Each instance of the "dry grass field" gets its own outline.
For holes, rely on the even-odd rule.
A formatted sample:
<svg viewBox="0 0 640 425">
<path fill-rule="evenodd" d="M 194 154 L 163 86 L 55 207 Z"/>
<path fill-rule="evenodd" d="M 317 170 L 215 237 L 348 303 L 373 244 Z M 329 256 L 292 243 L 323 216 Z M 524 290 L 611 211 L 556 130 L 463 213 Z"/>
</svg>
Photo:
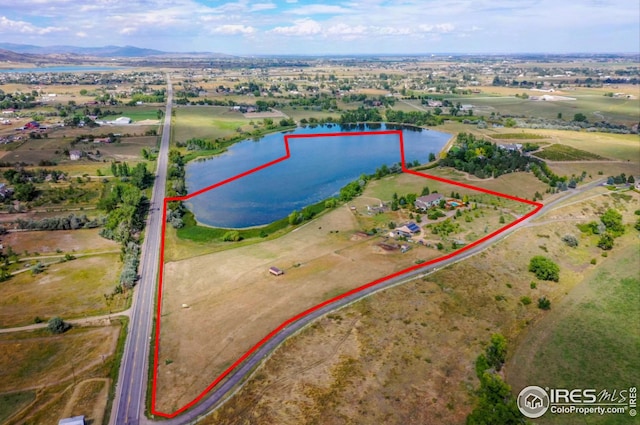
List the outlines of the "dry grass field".
<svg viewBox="0 0 640 425">
<path fill-rule="evenodd" d="M 31 424 L 56 425 L 60 418 L 82 414 L 86 416 L 88 423 L 101 424 L 107 405 L 109 379 L 107 378 L 121 327 L 115 325 L 96 328 L 74 328 L 61 335 L 52 335 L 46 330 L 4 334 L 0 334 L 0 396 L 8 401 L 5 425 Z M 23 403 L 16 397 L 10 398 L 9 394 L 33 394 Z"/>
<path fill-rule="evenodd" d="M 597 271 L 599 266 L 590 264 L 590 258 L 601 258 L 593 237 L 581 236 L 574 223 L 597 219 L 597 214 L 617 200 L 624 209 L 624 222 L 635 220 L 633 211 L 640 206 L 639 194 L 632 194 L 632 200 L 626 201 L 602 195 L 554 211 L 538 220 L 541 225 L 524 228 L 478 255 L 413 282 L 386 290 L 317 321 L 282 346 L 254 374 L 251 380 L 229 401 L 204 421 L 205 424 L 346 424 L 417 424 L 434 423 L 463 424 L 473 405 L 473 390 L 478 387 L 474 366 L 475 359 L 483 350 L 492 333 L 501 332 L 510 340 L 510 353 L 515 350 L 513 341 L 526 330 L 545 322 L 546 316 L 561 308 L 563 298 L 581 287 L 583 281 Z M 533 255 L 548 255 L 561 266 L 559 283 L 538 281 L 526 268 Z M 552 300 L 552 312 L 545 312 L 535 307 L 535 299 L 545 295 Z M 571 231 L 580 241 L 579 248 L 569 248 L 559 239 Z M 619 252 L 614 248 L 607 261 L 615 262 Z M 534 300 L 534 304 L 524 305 L 520 300 L 526 296 Z"/>
<path fill-rule="evenodd" d="M 426 260 L 442 255 L 438 250 L 415 244 L 406 254 L 396 250 L 388 251 L 379 246 L 380 242 L 397 243 L 386 238 L 387 229 L 375 236 L 359 236 L 354 233 L 374 227 L 386 229 L 389 220 L 400 224 L 410 219 L 407 213 L 391 212 L 369 217 L 363 202 L 375 204 L 377 200 L 366 195 L 370 192 L 383 192 L 391 198 L 389 187 L 397 188 L 400 194 L 414 190 L 408 188 L 423 183 L 423 177 L 400 175 L 372 182 L 363 197 L 320 217 L 277 239 L 166 263 L 164 278 L 157 406 L 160 411 L 171 412 L 189 402 L 219 374 L 271 330 L 290 317 L 327 299 L 374 280 Z M 446 239 L 474 240 L 504 225 L 499 223 L 500 209 L 482 207 L 468 214 L 477 214 L 470 224 L 459 219 L 461 229 Z M 167 248 L 173 258 L 182 257 L 181 242 L 170 237 Z M 274 277 L 268 271 L 269 266 L 277 266 L 285 271 L 284 276 Z M 424 238 L 435 243 L 442 240 L 427 229 Z M 506 215 L 506 223 L 514 220 L 512 216 Z M 444 250 L 451 251 L 451 241 Z M 187 244 L 202 254 L 194 244 Z M 202 337 L 204 331 L 208 336 L 205 342 Z M 421 225 L 429 224 L 425 217 Z M 458 189 L 450 185 L 449 190 Z M 357 205 L 355 212 L 350 208 Z"/>
<path fill-rule="evenodd" d="M 103 294 L 110 294 L 118 278 L 121 265 L 118 253 L 84 257 L 62 263 L 55 263 L 47 267 L 43 273 L 34 276 L 29 271 L 15 275 L 10 280 L 1 283 L 2 293 L 0 300 L 0 327 L 12 327 L 33 324 L 35 316 L 45 320 L 55 316 L 61 316 L 66 319 L 105 314 L 111 311 L 118 311 L 125 307 L 126 299 L 118 298 L 108 305 Z M 29 262 L 32 266 L 37 260 Z M 42 259 L 44 264 L 49 260 Z"/>
<path fill-rule="evenodd" d="M 78 230 L 63 230 L 52 232 L 37 231 L 15 232 L 10 233 L 0 236 L 0 242 L 5 246 L 11 246 L 14 252 L 23 253 L 26 251 L 32 255 L 37 252 L 42 255 L 57 255 L 59 250 L 62 253 L 81 252 L 86 253 L 108 251 L 119 251 L 119 246 L 116 242 L 101 237 L 96 229 L 80 229 Z"/>
</svg>

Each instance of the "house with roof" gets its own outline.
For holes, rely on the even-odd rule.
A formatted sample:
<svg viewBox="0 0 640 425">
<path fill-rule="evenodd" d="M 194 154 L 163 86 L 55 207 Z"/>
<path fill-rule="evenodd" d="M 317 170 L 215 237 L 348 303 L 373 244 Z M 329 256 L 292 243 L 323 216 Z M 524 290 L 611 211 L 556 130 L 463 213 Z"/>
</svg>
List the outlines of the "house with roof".
<svg viewBox="0 0 640 425">
<path fill-rule="evenodd" d="M 74 161 L 76 160 L 80 160 L 80 159 L 82 156 L 82 152 L 78 150 L 73 150 L 69 152 L 69 154 L 70 160 Z"/>
<path fill-rule="evenodd" d="M 505 150 L 512 151 L 521 151 L 522 147 L 522 144 L 501 144 L 503 145 L 498 145 L 498 148 Z"/>
<path fill-rule="evenodd" d="M 433 193 L 428 195 L 417 198 L 414 204 L 415 208 L 421 210 L 426 210 L 432 207 L 439 205 L 440 201 L 444 199 L 444 195 L 437 193 Z"/>
<path fill-rule="evenodd" d="M 403 237 L 410 238 L 415 234 L 420 233 L 420 228 L 417 224 L 413 222 L 409 222 L 409 223 L 395 229 L 394 231 L 394 235 L 399 237 Z"/>
</svg>

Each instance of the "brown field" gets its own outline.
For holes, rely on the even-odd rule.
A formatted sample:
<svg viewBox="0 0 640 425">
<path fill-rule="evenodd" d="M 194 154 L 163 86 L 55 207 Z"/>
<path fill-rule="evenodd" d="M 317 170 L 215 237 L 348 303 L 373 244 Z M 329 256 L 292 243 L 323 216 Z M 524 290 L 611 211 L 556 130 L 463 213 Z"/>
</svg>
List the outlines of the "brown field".
<svg viewBox="0 0 640 425">
<path fill-rule="evenodd" d="M 374 227 L 385 229 L 390 219 L 400 224 L 409 219 L 407 213 L 387 213 L 371 217 L 357 199 L 355 212 L 344 206 L 309 223 L 278 239 L 225 251 L 169 262 L 165 266 L 162 313 L 160 358 L 157 407 L 162 411 L 170 412 L 189 402 L 228 366 L 271 330 L 290 317 L 322 301 L 356 287 L 423 261 L 443 255 L 435 249 L 417 245 L 403 255 L 399 250 L 386 251 L 377 244 L 395 242 L 385 238 L 387 230 L 380 231 L 379 236 L 357 237 L 353 232 Z M 479 217 L 468 225 L 461 221 L 463 230 L 449 238 L 473 240 L 501 226 L 497 221 L 501 211 L 490 208 L 481 208 L 475 212 Z M 416 184 L 425 179 L 415 176 L 397 176 L 400 181 Z M 269 266 L 276 266 L 286 271 L 284 276 L 274 277 L 268 273 Z M 427 231 L 424 238 L 440 240 Z M 363 198 L 364 202 L 374 205 L 375 199 Z M 205 342 L 202 337 L 203 331 L 208 334 Z M 172 246 L 171 253 L 181 252 Z M 424 219 L 421 225 L 428 225 L 428 220 Z M 170 246 L 178 241 L 170 240 Z M 514 220 L 507 216 L 507 222 Z"/>
<path fill-rule="evenodd" d="M 118 299 L 107 305 L 104 295 L 111 293 L 118 279 L 121 266 L 118 253 L 76 258 L 72 261 L 50 265 L 43 273 L 33 276 L 29 271 L 15 275 L 7 281 L 0 283 L 2 294 L 0 301 L 0 327 L 11 327 L 32 324 L 36 316 L 46 320 L 59 315 L 66 319 L 106 314 L 110 311 L 118 311 L 125 307 L 125 298 Z M 32 266 L 37 261 L 30 261 Z"/>
<path fill-rule="evenodd" d="M 101 424 L 104 417 L 110 380 L 108 377 L 110 364 L 113 360 L 120 327 L 115 325 L 96 328 L 74 328 L 61 335 L 52 336 L 47 330 L 4 334 L 0 334 L 0 394 L 31 390 L 35 391 L 35 400 L 22 411 L 17 405 L 12 412 L 13 416 L 6 422 L 7 425 L 30 424 L 56 425 L 60 418 L 83 414 L 88 422 L 97 425 Z"/>
<path fill-rule="evenodd" d="M 568 176 L 575 175 L 580 175 L 584 170 L 588 175 L 584 182 L 606 178 L 607 176 L 618 175 L 624 172 L 627 176 L 632 175 L 639 175 L 640 173 L 638 162 L 606 162 L 588 161 L 579 163 L 571 162 L 562 162 L 548 163 L 550 169 L 559 175 L 564 175 Z M 602 175 L 599 174 L 602 171 Z"/>
<path fill-rule="evenodd" d="M 11 246 L 14 252 L 23 253 L 25 250 L 32 254 L 36 252 L 43 255 L 55 255 L 59 249 L 62 253 L 83 252 L 117 251 L 120 247 L 117 243 L 99 236 L 97 229 L 80 229 L 78 230 L 64 230 L 48 232 L 40 231 L 13 232 L 0 236 L 0 242 L 5 246 Z"/>
<path fill-rule="evenodd" d="M 103 160 L 109 162 L 113 160 L 130 160 L 141 159 L 141 152 L 142 148 L 156 147 L 157 136 L 140 136 L 127 137 L 123 138 L 121 143 L 105 144 L 87 143 L 79 143 L 72 147 L 69 143 L 74 139 L 67 136 L 67 138 L 53 137 L 46 139 L 26 139 L 22 142 L 5 145 L 1 145 L 4 152 L 0 151 L 1 160 L 7 162 L 20 161 L 36 165 L 43 160 L 57 161 L 60 165 L 92 164 L 94 172 L 96 168 L 100 167 L 101 163 L 84 158 L 78 161 L 72 161 L 63 153 L 64 149 L 85 151 L 94 153 L 99 150 Z M 102 134 L 94 131 L 93 134 Z"/>
<path fill-rule="evenodd" d="M 51 336 L 48 331 L 0 334 L 0 367 L 0 392 L 19 391 L 73 382 L 73 374 L 79 375 L 95 366 L 102 363 L 103 358 L 113 354 L 118 335 L 119 327 L 110 327 L 73 329 L 62 335 Z"/>
<path fill-rule="evenodd" d="M 205 420 L 205 424 L 269 423 L 290 424 L 417 424 L 434 423 L 463 424 L 473 405 L 473 390 L 478 387 L 474 366 L 475 359 L 483 350 L 492 333 L 501 332 L 511 341 L 529 326 L 547 314 L 535 307 L 535 300 L 543 295 L 549 297 L 554 305 L 598 268 L 589 264 L 589 259 L 601 255 L 592 237 L 581 236 L 573 224 L 577 217 L 584 221 L 594 219 L 610 200 L 599 197 L 555 211 L 539 220 L 553 220 L 542 227 L 534 226 L 523 229 L 474 257 L 407 284 L 386 290 L 319 320 L 279 348 L 254 374 L 248 383 L 221 408 Z M 559 282 L 539 282 L 526 268 L 532 255 L 547 255 L 558 263 L 561 270 Z M 571 250 L 559 238 L 570 231 L 580 239 L 580 247 Z M 626 204 L 625 223 L 633 219 L 633 209 L 639 206 L 639 196 L 634 194 L 634 200 Z M 532 297 L 534 304 L 526 306 L 519 301 L 522 296 Z M 530 281 L 536 281 L 538 287 L 531 289 Z"/>
</svg>

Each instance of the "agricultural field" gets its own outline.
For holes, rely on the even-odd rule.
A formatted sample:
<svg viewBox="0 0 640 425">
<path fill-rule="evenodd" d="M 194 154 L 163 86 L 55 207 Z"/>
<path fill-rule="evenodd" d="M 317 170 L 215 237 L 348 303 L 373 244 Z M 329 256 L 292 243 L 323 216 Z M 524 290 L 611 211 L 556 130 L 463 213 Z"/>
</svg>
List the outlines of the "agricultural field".
<svg viewBox="0 0 640 425">
<path fill-rule="evenodd" d="M 474 115 L 483 115 L 488 116 L 492 113 L 504 115 L 535 117 L 549 119 L 556 119 L 559 113 L 566 121 L 571 120 L 576 113 L 584 113 L 587 117 L 588 121 L 593 122 L 605 120 L 617 123 L 632 124 L 640 114 L 639 94 L 637 87 L 632 86 L 622 87 L 617 90 L 631 94 L 633 98 L 616 98 L 605 96 L 606 90 L 601 89 L 575 88 L 556 90 L 552 93 L 547 93 L 522 88 L 518 89 L 498 87 L 479 87 L 483 94 L 472 96 L 465 96 L 461 98 L 449 97 L 450 99 L 474 106 Z M 539 101 L 514 97 L 517 94 L 521 95 L 525 93 L 529 96 L 538 96 L 549 95 L 558 97 L 564 100 L 544 101 Z M 573 100 L 564 99 L 562 98 L 572 98 Z"/>
<path fill-rule="evenodd" d="M 39 256 L 29 260 L 24 260 L 20 265 L 24 271 L 17 274 L 7 281 L 0 283 L 3 289 L 3 294 L 0 300 L 0 328 L 13 327 L 33 324 L 36 317 L 45 322 L 54 316 L 61 316 L 65 319 L 79 318 L 96 315 L 104 315 L 124 309 L 128 303 L 126 297 L 119 297 L 109 302 L 104 296 L 111 293 L 118 279 L 121 266 L 117 245 L 109 254 L 78 256 L 75 260 L 64 261 L 64 256 Z M 35 274 L 31 270 L 39 262 L 45 266 L 41 273 Z"/>
<path fill-rule="evenodd" d="M 551 144 L 553 145 L 546 146 L 540 151 L 534 152 L 536 157 L 551 161 L 581 161 L 604 160 L 605 158 L 593 153 L 571 147 L 572 146 L 557 144 Z"/>
<path fill-rule="evenodd" d="M 461 208 L 458 213 L 451 211 L 439 220 L 431 221 L 424 217 L 420 222 L 424 230 L 412 239 L 424 241 L 424 245 L 406 242 L 410 248 L 405 254 L 401 252 L 399 245 L 405 243 L 388 236 L 392 222 L 398 225 L 411 221 L 415 214 L 404 210 L 388 211 L 378 214 L 369 213 L 366 205 L 378 205 L 381 200 L 390 201 L 392 196 L 387 186 L 398 188 L 397 179 L 411 184 L 397 195 L 402 196 L 412 189 L 421 190 L 425 184 L 423 177 L 400 175 L 376 181 L 377 187 L 348 203 L 278 238 L 209 254 L 199 249 L 197 243 L 189 242 L 187 246 L 195 249 L 199 256 L 184 258 L 185 251 L 179 239 L 169 237 L 165 248 L 173 259 L 178 252 L 184 259 L 169 261 L 165 264 L 164 275 L 157 409 L 167 412 L 173 411 L 190 401 L 229 365 L 272 329 L 291 316 L 324 300 L 381 277 L 452 251 L 454 242 L 459 246 L 479 238 L 514 220 L 507 205 L 498 200 L 496 206 L 480 204 L 475 209 Z M 285 271 L 284 276 L 274 277 L 268 273 L 269 266 L 276 266 Z M 208 342 L 203 342 L 199 336 L 205 328 L 210 332 Z M 380 199 L 371 197 L 375 194 L 389 193 L 389 197 Z M 433 232 L 455 222 L 447 232 Z M 483 202 L 489 202 L 489 195 L 483 195 Z M 213 250 L 215 244 L 207 243 L 208 249 Z"/>
<path fill-rule="evenodd" d="M 245 118 L 239 111 L 230 110 L 229 107 L 215 106 L 194 106 L 192 107 L 180 107 L 175 109 L 175 116 L 173 123 L 173 134 L 172 139 L 173 143 L 185 141 L 192 138 L 213 139 L 222 138 L 238 134 L 237 129 L 241 129 L 244 131 L 253 131 L 254 126 L 250 124 L 253 120 Z"/>
<path fill-rule="evenodd" d="M 46 329 L 28 332 L 0 333 L 0 412 L 1 423 L 9 425 L 31 423 L 55 425 L 60 418 L 84 414 L 88 423 L 101 424 L 111 403 L 108 392 L 112 377 L 119 363 L 116 354 L 117 348 L 122 347 L 124 334 L 121 323 L 115 319 L 110 326 L 94 327 L 74 327 L 60 335 L 53 335 Z"/>
<path fill-rule="evenodd" d="M 392 424 L 463 423 L 473 406 L 473 391 L 478 385 L 474 369 L 474 361 L 494 332 L 502 333 L 509 341 L 508 356 L 519 357 L 519 338 L 542 326 L 562 329 L 553 315 L 563 312 L 562 298 L 582 290 L 582 282 L 597 274 L 607 264 L 629 261 L 629 265 L 638 264 L 638 254 L 628 245 L 636 236 L 631 226 L 627 226 L 628 237 L 604 259 L 592 236 L 581 235 L 575 224 L 595 219 L 606 207 L 614 204 L 623 211 L 623 222 L 632 223 L 635 218 L 633 211 L 640 206 L 640 196 L 632 192 L 629 199 L 615 199 L 596 190 L 589 199 L 554 210 L 474 257 L 401 286 L 389 289 L 333 313 L 317 321 L 289 340 L 255 371 L 250 381 L 228 402 L 206 419 L 204 424 L 233 424 L 240 420 L 259 417 L 267 422 L 294 424 L 388 423 Z M 535 255 L 546 255 L 561 266 L 559 282 L 541 281 L 526 269 L 529 259 Z M 580 240 L 577 248 L 569 248 L 560 240 L 565 233 L 573 233 Z M 536 308 L 536 300 L 544 296 L 551 300 L 551 312 Z M 630 324 L 630 317 L 615 313 L 618 327 L 621 332 Z M 544 372 L 542 367 L 534 373 L 548 378 L 555 375 Z M 513 372 L 510 360 L 506 367 L 509 380 Z M 630 299 L 623 305 L 637 309 Z M 562 345 L 573 344 L 574 338 L 568 338 Z M 549 350 L 546 345 L 537 345 L 539 351 Z M 530 380 L 517 385 L 535 385 Z M 513 385 L 515 394 L 522 388 Z M 595 265 L 590 263 L 591 258 L 598 259 Z M 562 357 L 561 350 L 552 350 Z M 532 352 L 522 349 L 527 356 Z M 597 320 L 604 325 L 610 322 Z"/>
</svg>

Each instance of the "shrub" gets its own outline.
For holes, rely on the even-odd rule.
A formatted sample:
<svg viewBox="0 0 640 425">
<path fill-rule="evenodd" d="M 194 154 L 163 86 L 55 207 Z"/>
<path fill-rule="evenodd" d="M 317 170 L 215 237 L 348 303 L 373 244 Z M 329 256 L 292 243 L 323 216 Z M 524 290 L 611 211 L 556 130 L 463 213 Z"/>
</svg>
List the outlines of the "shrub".
<svg viewBox="0 0 640 425">
<path fill-rule="evenodd" d="M 538 299 L 538 308 L 545 310 L 549 310 L 551 307 L 551 301 L 545 297 L 544 296 Z"/>
<path fill-rule="evenodd" d="M 222 239 L 224 240 L 222 241 L 232 241 L 236 242 L 242 239 L 238 231 L 229 231 L 224 234 Z"/>
<path fill-rule="evenodd" d="M 597 246 L 603 250 L 610 250 L 613 248 L 614 242 L 614 238 L 611 234 L 607 233 L 604 233 L 600 238 L 598 242 Z"/>
<path fill-rule="evenodd" d="M 35 276 L 36 275 L 41 273 L 44 272 L 45 268 L 44 264 L 40 262 L 39 262 L 31 268 L 31 274 Z"/>
<path fill-rule="evenodd" d="M 522 298 L 521 296 L 520 302 L 525 306 L 531 304 L 532 301 L 531 298 L 527 296 L 523 296 Z"/>
<path fill-rule="evenodd" d="M 51 319 L 50 319 L 48 323 L 48 328 L 52 333 L 57 334 L 61 334 L 68 330 L 71 326 L 65 322 L 59 317 L 55 317 Z"/>
<path fill-rule="evenodd" d="M 529 271 L 534 273 L 538 279 L 559 282 L 559 266 L 550 259 L 546 257 L 542 256 L 535 256 L 531 258 L 529 266 Z"/>
<path fill-rule="evenodd" d="M 597 262 L 596 258 L 592 258 L 590 262 L 590 264 L 595 265 Z"/>
<path fill-rule="evenodd" d="M 578 241 L 576 237 L 570 234 L 569 234 L 562 236 L 562 240 L 567 246 L 572 247 L 577 247 L 578 245 Z"/>
</svg>

